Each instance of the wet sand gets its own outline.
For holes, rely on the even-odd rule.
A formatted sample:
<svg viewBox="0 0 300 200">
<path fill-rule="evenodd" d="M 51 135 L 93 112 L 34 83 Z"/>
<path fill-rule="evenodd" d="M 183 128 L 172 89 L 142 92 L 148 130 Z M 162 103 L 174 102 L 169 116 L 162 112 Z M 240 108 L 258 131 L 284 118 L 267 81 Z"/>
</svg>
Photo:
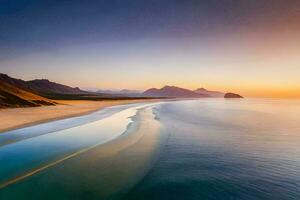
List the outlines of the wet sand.
<svg viewBox="0 0 300 200">
<path fill-rule="evenodd" d="M 72 117 L 84 115 L 101 109 L 110 106 L 126 104 L 142 102 L 147 102 L 160 101 L 158 100 L 153 100 L 145 99 L 143 100 L 114 100 L 96 101 L 74 100 L 62 100 L 56 101 L 60 105 L 52 106 L 47 106 L 27 108 L 16 108 L 0 109 L 0 133 L 14 129 L 26 127 L 38 124 L 57 120 Z"/>
<path fill-rule="evenodd" d="M 159 149 L 160 139 L 160 123 L 155 120 L 151 108 L 141 110 L 135 117 L 125 133 L 116 139 L 104 144 L 91 149 L 54 165 L 25 177 L 2 189 L 0 197 L 9 198 L 14 198 L 27 197 L 24 199 L 38 199 L 42 198 L 51 199 L 94 199 L 105 198 L 114 199 L 119 197 L 127 192 L 140 180 L 144 177 L 151 168 L 152 164 L 155 160 L 156 154 Z M 47 196 L 43 195 L 47 192 Z"/>
</svg>

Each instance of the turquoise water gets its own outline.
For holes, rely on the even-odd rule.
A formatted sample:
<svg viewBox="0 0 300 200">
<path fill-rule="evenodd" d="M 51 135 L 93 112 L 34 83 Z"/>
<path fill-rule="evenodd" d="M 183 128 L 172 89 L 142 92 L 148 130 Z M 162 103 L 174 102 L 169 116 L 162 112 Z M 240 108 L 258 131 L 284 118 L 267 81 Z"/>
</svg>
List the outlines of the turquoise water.
<svg viewBox="0 0 300 200">
<path fill-rule="evenodd" d="M 98 118 L 92 117 L 90 121 L 87 115 L 84 119 L 70 119 L 56 131 L 58 126 L 52 124 L 51 129 L 45 124 L 39 126 L 44 128 L 32 127 L 33 135 L 30 128 L 18 130 L 13 137 L 20 138 L 0 147 L 0 185 L 22 175 L 79 151 L 79 153 L 54 165 L 0 188 L 0 199 L 133 199 L 196 199 L 242 199 L 246 200 L 257 199 L 276 199 L 281 200 L 300 199 L 300 101 L 296 100 L 249 99 L 235 100 L 211 99 L 196 100 L 176 101 L 149 105 L 145 104 L 135 105 L 121 108 L 115 107 L 115 111 L 106 110 L 107 115 Z"/>
</svg>

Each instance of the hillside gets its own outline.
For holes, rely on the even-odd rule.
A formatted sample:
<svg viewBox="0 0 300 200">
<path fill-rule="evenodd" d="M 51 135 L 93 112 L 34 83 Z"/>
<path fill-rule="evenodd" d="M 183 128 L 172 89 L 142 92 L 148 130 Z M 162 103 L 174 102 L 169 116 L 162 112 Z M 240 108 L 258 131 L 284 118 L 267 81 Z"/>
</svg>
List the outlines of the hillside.
<svg viewBox="0 0 300 200">
<path fill-rule="evenodd" d="M 211 97 L 224 97 L 225 93 L 217 91 L 211 91 L 204 88 L 199 88 L 195 90 L 194 91 L 194 92 L 200 94 L 207 95 Z"/>
<path fill-rule="evenodd" d="M 32 93 L 21 89 L 9 84 L 2 81 L 0 81 L 0 108 L 17 107 L 30 107 L 46 105 L 55 105 L 55 102 L 48 99 Z"/>
<path fill-rule="evenodd" d="M 194 98 L 209 97 L 208 95 L 204 94 L 199 94 L 187 89 L 182 88 L 174 86 L 164 86 L 163 88 L 159 89 L 153 88 L 149 89 L 142 93 L 143 96 L 158 97 L 167 97 L 184 98 Z"/>
<path fill-rule="evenodd" d="M 43 96 L 49 96 L 59 94 L 68 94 L 72 95 L 79 94 L 87 94 L 88 92 L 78 89 L 80 88 L 75 88 L 50 81 L 46 79 L 39 79 L 28 81 L 26 81 L 19 79 L 12 78 L 5 74 L 0 74 L 0 81 L 1 81 L 16 87 L 30 92 L 36 93 Z"/>
</svg>

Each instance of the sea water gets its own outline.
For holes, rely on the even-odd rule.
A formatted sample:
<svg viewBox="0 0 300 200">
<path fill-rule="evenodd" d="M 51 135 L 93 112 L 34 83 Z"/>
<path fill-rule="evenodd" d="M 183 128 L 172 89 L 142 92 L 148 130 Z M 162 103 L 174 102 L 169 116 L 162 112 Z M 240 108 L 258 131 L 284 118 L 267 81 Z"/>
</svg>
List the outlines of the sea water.
<svg viewBox="0 0 300 200">
<path fill-rule="evenodd" d="M 232 199 L 242 199 L 246 200 L 263 199 L 277 200 L 300 199 L 300 101 L 294 100 L 246 99 L 233 100 L 205 99 L 206 100 L 174 102 L 158 106 L 155 111 L 164 127 L 164 132 L 167 136 L 158 160 L 150 171 L 128 195 L 126 199 L 175 199 L 182 200 L 217 199 L 221 200 Z"/>
<path fill-rule="evenodd" d="M 47 147 L 64 144 L 68 147 L 80 148 L 82 146 L 86 147 L 101 140 L 102 134 L 106 137 L 112 135 L 117 139 L 112 139 L 112 143 L 103 148 L 101 143 L 95 149 L 75 156 L 47 169 L 0 189 L 0 199 L 20 198 L 27 199 L 122 199 L 129 200 L 176 199 L 180 200 L 217 199 L 225 200 L 238 199 L 250 200 L 255 199 L 286 200 L 293 199 L 300 200 L 300 100 L 262 99 L 201 99 L 199 100 L 171 101 L 144 107 L 126 109 L 109 117 L 80 126 L 74 129 L 74 137 L 81 138 L 76 140 L 75 144 L 68 142 L 72 137 L 72 129 L 61 130 L 31 138 L 27 138 L 25 144 L 37 144 L 39 140 Z M 11 146 L 10 151 L 20 155 L 19 149 L 17 143 L 0 147 L 0 151 Z M 159 137 L 151 138 L 151 134 L 155 133 L 152 125 L 154 121 L 160 124 Z M 99 131 L 84 139 L 84 133 L 95 129 Z M 34 149 L 28 148 L 34 157 L 41 159 L 43 155 L 39 155 Z M 151 110 L 154 115 L 142 115 L 146 108 Z M 26 163 L 23 167 L 30 166 L 30 160 L 25 159 Z M 122 124 L 120 128 L 116 128 L 113 124 Z M 143 129 L 136 131 L 142 122 Z M 150 137 L 152 145 L 146 145 Z M 63 140 L 52 140 L 54 136 Z M 2 166 L 7 164 L 2 162 Z"/>
</svg>

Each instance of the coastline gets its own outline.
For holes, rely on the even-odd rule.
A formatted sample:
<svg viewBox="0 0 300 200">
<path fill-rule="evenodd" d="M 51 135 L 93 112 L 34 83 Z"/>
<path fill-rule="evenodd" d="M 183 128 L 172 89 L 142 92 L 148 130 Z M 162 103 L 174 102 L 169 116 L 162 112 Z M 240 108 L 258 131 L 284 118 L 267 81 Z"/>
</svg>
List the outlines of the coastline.
<svg viewBox="0 0 300 200">
<path fill-rule="evenodd" d="M 0 109 L 0 118 L 1 122 L 0 129 L 0 134 L 4 132 L 12 130 L 31 126 L 43 123 L 74 117 L 85 115 L 108 107 L 118 105 L 122 105 L 135 103 L 150 102 L 154 102 L 161 101 L 161 99 L 139 99 L 137 100 L 106 100 L 100 101 L 78 100 L 56 100 L 60 105 L 52 106 L 47 106 L 24 108 L 14 108 Z"/>
<path fill-rule="evenodd" d="M 34 170 L 3 183 L 0 187 L 2 189 L 2 197 L 17 198 L 24 196 L 24 193 L 28 193 L 28 188 L 37 188 L 30 186 L 38 181 L 41 187 L 37 190 L 35 189 L 29 193 L 38 196 L 45 194 L 45 189 L 50 190 L 57 190 L 57 185 L 61 189 L 66 187 L 72 190 L 76 196 L 87 195 L 77 188 L 83 187 L 98 197 L 111 197 L 122 196 L 135 186 L 149 171 L 155 159 L 158 150 L 160 130 L 160 123 L 154 119 L 154 115 L 151 108 L 144 108 L 136 113 L 126 131 L 116 138 L 102 144 L 98 144 L 85 148 L 65 157 L 37 168 L 33 168 Z M 57 193 L 53 192 L 51 197 L 62 199 L 67 198 L 68 193 L 62 189 L 57 197 Z M 17 187 L 20 192 L 16 193 L 12 192 Z M 59 178 L 51 178 L 50 180 L 46 177 L 61 177 Z M 90 180 L 87 186 L 85 180 Z M 99 190 L 99 186 L 105 189 Z M 25 182 L 20 180 L 26 179 Z M 65 180 L 63 179 L 69 177 Z"/>
</svg>

